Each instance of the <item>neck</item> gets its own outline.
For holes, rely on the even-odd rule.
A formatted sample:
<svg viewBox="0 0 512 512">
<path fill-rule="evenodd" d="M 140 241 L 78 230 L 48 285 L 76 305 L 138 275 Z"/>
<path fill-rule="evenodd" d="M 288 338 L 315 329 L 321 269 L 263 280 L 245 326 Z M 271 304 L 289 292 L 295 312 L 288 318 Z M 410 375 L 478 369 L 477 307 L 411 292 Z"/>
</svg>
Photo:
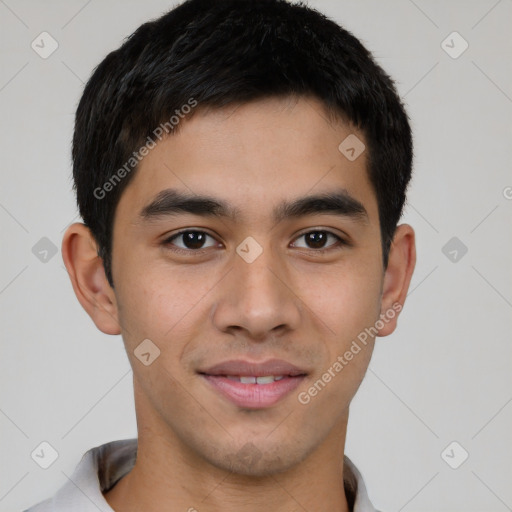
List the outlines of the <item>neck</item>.
<svg viewBox="0 0 512 512">
<path fill-rule="evenodd" d="M 115 512 L 162 512 L 160 510 L 198 512 L 254 512 L 264 510 L 282 511 L 325 510 L 349 512 L 343 481 L 344 462 L 343 458 L 348 412 L 322 443 L 300 463 L 283 472 L 258 477 L 236 474 L 214 466 L 184 445 L 176 436 L 169 432 L 169 427 L 153 418 L 148 422 L 150 411 L 142 411 L 138 418 L 145 418 L 146 425 L 139 425 L 137 458 L 134 468 L 103 496 Z"/>
</svg>

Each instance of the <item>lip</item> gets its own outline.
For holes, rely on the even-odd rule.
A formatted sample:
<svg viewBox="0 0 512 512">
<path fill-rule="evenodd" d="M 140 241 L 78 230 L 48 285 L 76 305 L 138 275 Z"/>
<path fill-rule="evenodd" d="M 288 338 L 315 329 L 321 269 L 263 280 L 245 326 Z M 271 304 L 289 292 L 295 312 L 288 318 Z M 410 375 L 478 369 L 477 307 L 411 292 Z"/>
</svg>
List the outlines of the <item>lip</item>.
<svg viewBox="0 0 512 512">
<path fill-rule="evenodd" d="M 200 370 L 198 373 L 215 376 L 225 376 L 229 375 L 240 376 L 253 376 L 284 375 L 295 376 L 306 375 L 308 372 L 284 360 L 278 359 L 270 359 L 263 362 L 251 362 L 244 360 L 230 360 L 222 362 L 204 370 Z"/>
<path fill-rule="evenodd" d="M 258 409 L 266 408 L 274 405 L 294 390 L 305 378 L 308 372 L 286 361 L 277 359 L 272 359 L 259 363 L 255 363 L 243 360 L 231 360 L 220 363 L 198 373 L 215 391 L 235 405 L 243 408 Z M 261 377 L 270 375 L 285 376 L 281 379 L 267 384 L 244 383 L 228 378 L 228 376 L 247 376 Z"/>
</svg>

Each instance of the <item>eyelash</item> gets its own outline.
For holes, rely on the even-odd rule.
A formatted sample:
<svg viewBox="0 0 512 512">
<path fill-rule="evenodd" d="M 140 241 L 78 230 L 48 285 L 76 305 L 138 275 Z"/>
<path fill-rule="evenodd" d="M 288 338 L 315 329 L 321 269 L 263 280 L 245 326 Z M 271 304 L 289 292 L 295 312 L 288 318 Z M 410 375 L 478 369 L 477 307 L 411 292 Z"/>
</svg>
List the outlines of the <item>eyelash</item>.
<svg viewBox="0 0 512 512">
<path fill-rule="evenodd" d="M 162 242 L 162 245 L 172 251 L 181 254 L 190 255 L 192 254 L 197 255 L 201 255 L 211 247 L 203 249 L 184 249 L 179 247 L 173 246 L 172 242 L 177 238 L 187 233 L 199 233 L 204 234 L 212 238 L 216 238 L 205 231 L 188 229 L 176 233 Z M 298 239 L 311 233 L 324 233 L 333 236 L 337 242 L 326 248 L 318 249 L 298 248 L 304 250 L 311 251 L 316 254 L 323 254 L 340 248 L 344 246 L 349 246 L 351 244 L 338 235 L 330 231 L 322 229 L 312 229 L 298 235 L 294 240 L 295 241 Z"/>
</svg>

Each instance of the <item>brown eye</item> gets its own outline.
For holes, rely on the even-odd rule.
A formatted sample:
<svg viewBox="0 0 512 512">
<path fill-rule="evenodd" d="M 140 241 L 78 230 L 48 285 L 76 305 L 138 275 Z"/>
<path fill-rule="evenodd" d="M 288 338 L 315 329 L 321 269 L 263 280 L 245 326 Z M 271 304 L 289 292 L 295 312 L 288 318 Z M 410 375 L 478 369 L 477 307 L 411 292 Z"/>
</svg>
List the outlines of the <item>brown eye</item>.
<svg viewBox="0 0 512 512">
<path fill-rule="evenodd" d="M 319 252 L 326 250 L 334 246 L 339 245 L 344 245 L 345 243 L 343 239 L 335 234 L 328 231 L 322 230 L 314 230 L 302 234 L 295 240 L 299 240 L 300 238 L 304 238 L 305 246 L 296 245 L 296 242 L 293 244 L 295 247 L 304 248 L 315 250 Z M 334 243 L 332 243 L 326 246 L 329 238 L 334 239 Z"/>
<path fill-rule="evenodd" d="M 304 235 L 305 236 L 305 240 L 309 247 L 315 249 L 325 248 L 324 247 L 328 239 L 328 235 L 324 232 L 318 231 L 314 231 L 316 232 L 311 232 Z"/>
<path fill-rule="evenodd" d="M 172 236 L 164 241 L 165 246 L 173 245 L 180 249 L 185 250 L 195 251 L 216 245 L 212 236 L 203 231 L 198 231 L 188 230 L 186 231 L 182 231 Z M 208 238 L 212 239 L 214 243 L 212 243 L 208 246 L 204 246 Z M 181 245 L 175 242 L 176 241 L 181 242 Z"/>
</svg>

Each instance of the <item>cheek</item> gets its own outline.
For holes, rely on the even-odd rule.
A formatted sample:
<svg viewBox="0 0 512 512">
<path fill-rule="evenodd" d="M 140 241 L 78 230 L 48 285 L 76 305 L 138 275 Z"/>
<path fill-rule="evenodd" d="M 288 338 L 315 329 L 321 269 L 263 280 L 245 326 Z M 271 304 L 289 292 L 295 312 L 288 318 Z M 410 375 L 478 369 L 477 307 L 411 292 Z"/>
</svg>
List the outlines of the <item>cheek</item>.
<svg viewBox="0 0 512 512">
<path fill-rule="evenodd" d="M 125 341 L 131 346 L 136 345 L 145 338 L 149 338 L 162 350 L 181 350 L 177 342 L 185 331 L 189 339 L 196 335 L 193 319 L 202 314 L 206 301 L 202 301 L 218 280 L 213 273 L 202 273 L 199 279 L 189 273 L 164 263 L 145 264 L 125 260 L 119 281 L 121 285 L 116 293 L 119 306 L 119 315 Z"/>
<path fill-rule="evenodd" d="M 381 285 L 380 270 L 377 264 L 363 266 L 347 262 L 343 264 L 312 271 L 304 271 L 297 274 L 300 285 L 300 290 L 298 294 L 304 301 L 309 310 L 314 313 L 313 317 L 316 321 L 334 342 L 337 348 L 342 348 L 345 343 L 355 337 L 366 327 L 373 324 L 378 318 L 380 310 L 380 289 Z"/>
</svg>

